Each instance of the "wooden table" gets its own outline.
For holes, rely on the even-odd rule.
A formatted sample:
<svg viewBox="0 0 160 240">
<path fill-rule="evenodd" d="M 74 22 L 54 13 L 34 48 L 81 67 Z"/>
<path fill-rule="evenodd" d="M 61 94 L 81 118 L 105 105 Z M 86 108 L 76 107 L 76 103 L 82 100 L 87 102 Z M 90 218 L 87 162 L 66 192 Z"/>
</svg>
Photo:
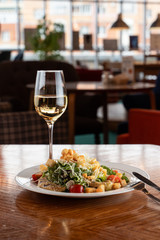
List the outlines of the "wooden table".
<svg viewBox="0 0 160 240">
<path fill-rule="evenodd" d="M 107 102 L 108 95 L 114 93 L 124 94 L 125 93 L 136 93 L 141 92 L 149 94 L 151 102 L 152 109 L 155 109 L 155 98 L 153 93 L 153 89 L 156 85 L 151 83 L 138 82 L 130 83 L 132 84 L 120 85 L 108 84 L 104 85 L 100 82 L 67 82 L 66 84 L 68 93 L 69 95 L 69 103 L 70 129 L 71 133 L 69 134 L 74 135 L 74 130 L 73 128 L 75 120 L 74 121 L 75 113 L 75 99 L 77 94 L 92 93 L 97 93 L 102 95 L 103 103 L 103 123 L 104 143 L 108 144 L 108 123 Z M 74 136 L 72 136 L 73 140 Z"/>
<path fill-rule="evenodd" d="M 48 145 L 0 145 L 0 240 L 16 240 L 39 240 L 43 239 L 48 240 L 53 239 L 62 240 L 66 239 L 71 240 L 79 240 L 83 239 L 88 240 L 106 239 L 119 240 L 129 239 L 130 240 L 159 240 L 160 236 L 160 206 L 151 200 L 143 193 L 139 191 L 133 191 L 123 194 L 92 199 L 81 199 L 63 198 L 39 194 L 25 190 L 17 185 L 14 179 L 17 173 L 25 168 L 45 162 L 48 157 Z M 76 150 L 80 153 L 87 153 L 90 157 L 94 157 L 105 162 L 110 161 L 123 163 L 138 167 L 148 172 L 152 180 L 160 185 L 160 146 L 152 145 L 75 145 L 69 146 L 58 145 L 53 146 L 55 157 L 59 157 L 60 153 L 63 148 L 71 148 Z M 147 188 L 151 193 L 160 198 L 160 193 L 153 189 L 147 186 Z"/>
</svg>

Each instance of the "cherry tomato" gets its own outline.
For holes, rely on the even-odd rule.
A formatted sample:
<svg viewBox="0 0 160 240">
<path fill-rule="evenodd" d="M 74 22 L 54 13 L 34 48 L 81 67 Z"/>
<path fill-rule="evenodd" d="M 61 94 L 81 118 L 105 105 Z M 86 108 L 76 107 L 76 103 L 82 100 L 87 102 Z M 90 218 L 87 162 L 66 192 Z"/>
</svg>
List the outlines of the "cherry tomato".
<svg viewBox="0 0 160 240">
<path fill-rule="evenodd" d="M 107 179 L 108 180 L 110 180 L 115 183 L 119 183 L 120 182 L 120 178 L 118 176 L 114 175 L 109 175 Z"/>
<path fill-rule="evenodd" d="M 42 175 L 42 173 L 36 173 L 32 175 L 32 179 L 33 181 L 37 181 Z"/>
<path fill-rule="evenodd" d="M 82 185 L 77 184 L 70 186 L 70 190 L 69 188 L 70 193 L 83 193 L 84 191 L 84 187 Z"/>
<path fill-rule="evenodd" d="M 113 172 L 118 173 L 118 171 L 117 170 L 113 170 Z"/>
</svg>

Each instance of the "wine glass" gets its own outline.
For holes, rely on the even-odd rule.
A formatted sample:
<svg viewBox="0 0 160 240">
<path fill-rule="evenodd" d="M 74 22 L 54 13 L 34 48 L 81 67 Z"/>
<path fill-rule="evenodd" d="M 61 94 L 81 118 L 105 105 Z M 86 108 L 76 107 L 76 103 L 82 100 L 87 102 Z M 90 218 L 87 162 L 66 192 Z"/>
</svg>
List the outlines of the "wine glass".
<svg viewBox="0 0 160 240">
<path fill-rule="evenodd" d="M 34 101 L 35 109 L 40 116 L 43 117 L 46 122 L 48 126 L 49 132 L 49 158 L 52 159 L 53 157 L 52 151 L 53 137 L 53 130 L 55 121 L 65 112 L 67 105 L 67 96 L 66 92 L 65 81 L 63 71 L 59 70 L 58 71 L 48 70 L 40 70 L 42 71 L 37 71 L 35 88 Z"/>
</svg>

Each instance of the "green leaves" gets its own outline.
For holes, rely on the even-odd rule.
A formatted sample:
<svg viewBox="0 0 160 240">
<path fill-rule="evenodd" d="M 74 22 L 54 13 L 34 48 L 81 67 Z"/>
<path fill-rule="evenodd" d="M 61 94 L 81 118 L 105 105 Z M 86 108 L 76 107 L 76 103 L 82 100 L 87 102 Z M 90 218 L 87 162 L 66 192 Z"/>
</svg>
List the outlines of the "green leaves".
<svg viewBox="0 0 160 240">
<path fill-rule="evenodd" d="M 128 184 L 129 180 L 127 176 L 126 176 L 124 172 L 121 179 L 125 179 Z"/>
<path fill-rule="evenodd" d="M 48 167 L 48 171 L 45 172 L 43 176 L 47 178 L 49 181 L 54 182 L 63 186 L 69 181 L 72 180 L 76 183 L 74 184 L 80 184 L 86 187 L 87 183 L 85 179 L 82 175 L 83 173 L 88 171 L 88 174 L 90 174 L 90 171 L 86 170 L 83 169 L 78 167 L 76 163 L 67 163 L 62 161 L 58 161 L 53 167 Z"/>
<path fill-rule="evenodd" d="M 104 174 L 100 176 L 98 176 L 98 179 L 97 177 L 96 181 L 101 182 L 107 181 L 105 180 L 107 179 L 105 175 Z"/>
<path fill-rule="evenodd" d="M 116 175 L 116 171 L 113 170 L 103 165 L 100 166 L 107 170 L 107 175 Z M 121 179 L 125 179 L 128 184 L 129 180 L 127 176 L 126 177 L 125 173 L 123 173 Z"/>
<path fill-rule="evenodd" d="M 116 172 L 113 170 L 103 165 L 100 166 L 107 170 L 107 175 L 116 175 Z"/>
<path fill-rule="evenodd" d="M 64 58 L 60 55 L 59 50 L 60 50 L 59 41 L 63 36 L 64 32 L 64 28 L 63 24 L 61 24 L 57 23 L 53 24 L 50 22 L 45 20 L 45 17 L 37 26 L 36 33 L 32 39 L 31 38 L 31 43 L 35 52 L 37 52 L 39 55 L 40 60 L 46 60 L 57 59 L 61 60 Z"/>
</svg>

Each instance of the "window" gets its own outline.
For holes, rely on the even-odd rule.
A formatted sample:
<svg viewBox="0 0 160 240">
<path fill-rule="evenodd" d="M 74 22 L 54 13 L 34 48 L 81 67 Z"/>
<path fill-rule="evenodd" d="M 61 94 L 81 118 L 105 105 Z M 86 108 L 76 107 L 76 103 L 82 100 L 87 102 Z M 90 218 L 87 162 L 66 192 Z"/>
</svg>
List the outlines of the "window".
<svg viewBox="0 0 160 240">
<path fill-rule="evenodd" d="M 43 9 L 39 8 L 40 9 L 35 9 L 34 11 L 34 15 L 35 19 L 39 20 L 43 18 L 44 17 L 44 13 Z"/>
<path fill-rule="evenodd" d="M 88 34 L 89 33 L 89 29 L 88 26 L 82 26 L 80 30 L 80 35 Z"/>
<path fill-rule="evenodd" d="M 17 18 L 15 8 L 4 8 L 6 9 L 1 9 L 0 12 L 0 22 L 1 24 L 5 23 L 3 24 L 10 23 L 15 23 L 17 22 Z"/>
<path fill-rule="evenodd" d="M 105 14 L 106 12 L 105 6 L 101 5 L 98 7 L 98 14 Z"/>
<path fill-rule="evenodd" d="M 132 3 L 127 3 L 123 4 L 123 13 L 130 14 L 130 13 L 133 14 L 137 14 L 136 8 L 136 4 Z"/>
<path fill-rule="evenodd" d="M 101 36 L 106 36 L 106 27 L 104 26 L 99 26 L 98 29 L 98 35 Z"/>
<path fill-rule="evenodd" d="M 72 30 L 79 31 L 79 40 L 80 46 L 83 46 L 83 34 L 92 34 L 93 45 L 93 49 L 103 46 L 103 39 L 116 39 L 119 43 L 120 37 L 119 32 L 113 31 L 109 28 L 117 18 L 117 16 L 120 11 L 122 2 L 122 15 L 123 19 L 129 26 L 129 30 L 122 32 L 122 44 L 126 50 L 129 48 L 129 36 L 134 35 L 138 36 L 140 50 L 144 50 L 144 48 L 150 46 L 150 26 L 155 19 L 156 19 L 159 12 L 160 4 L 160 0 L 0 0 L 0 15 L 1 33 L 0 42 L 2 50 L 8 44 L 10 48 L 24 48 L 24 29 L 27 28 L 31 29 L 36 27 L 40 19 L 42 19 L 46 12 L 46 19 L 52 23 L 63 23 L 65 27 L 65 46 L 67 50 L 63 52 L 65 58 L 67 56 L 69 60 L 72 59 L 72 54 L 82 58 L 82 51 L 72 53 L 69 49 L 72 49 Z M 101 61 L 110 57 L 109 53 L 104 51 L 102 54 L 98 52 L 98 60 Z M 92 61 L 95 62 L 96 55 L 94 51 L 87 56 L 87 58 L 92 58 Z M 143 54 L 139 51 L 133 53 L 135 57 L 138 55 L 139 59 L 143 59 Z M 145 4 L 146 2 L 146 26 L 144 26 L 144 15 Z M 119 56 L 118 52 L 114 52 L 115 56 Z M 83 52 L 84 56 L 87 53 Z M 96 36 L 96 30 L 98 33 Z"/>
<path fill-rule="evenodd" d="M 74 6 L 73 4 L 72 11 L 74 15 L 91 15 L 91 4 L 85 4 L 79 5 L 75 4 Z"/>
<path fill-rule="evenodd" d="M 34 11 L 34 15 L 35 19 L 40 20 L 44 17 L 44 10 L 42 9 L 35 9 Z"/>
<path fill-rule="evenodd" d="M 9 42 L 10 40 L 10 32 L 8 31 L 3 31 L 2 34 L 2 41 L 5 42 Z"/>
<path fill-rule="evenodd" d="M 59 2 L 52 2 L 52 0 L 49 4 L 49 11 L 51 15 L 67 15 L 69 10 L 68 6 L 69 8 L 69 6 L 67 2 L 66 1 L 62 1 L 58 3 Z"/>
<path fill-rule="evenodd" d="M 151 9 L 147 9 L 146 14 L 147 19 L 148 18 L 152 16 L 152 10 Z"/>
</svg>

